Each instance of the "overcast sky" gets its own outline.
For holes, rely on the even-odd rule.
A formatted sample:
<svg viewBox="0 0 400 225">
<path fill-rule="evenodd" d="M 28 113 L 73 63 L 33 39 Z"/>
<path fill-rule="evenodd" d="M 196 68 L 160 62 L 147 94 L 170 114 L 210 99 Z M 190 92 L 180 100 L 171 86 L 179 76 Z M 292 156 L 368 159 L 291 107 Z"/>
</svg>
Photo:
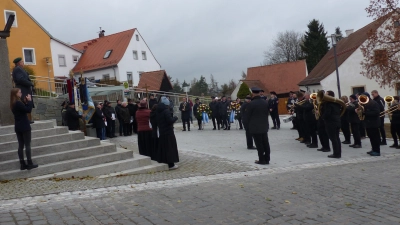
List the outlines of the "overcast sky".
<svg viewBox="0 0 400 225">
<path fill-rule="evenodd" d="M 343 32 L 348 29 L 359 29 L 372 21 L 363 10 L 368 6 L 369 0 L 215 0 L 18 0 L 19 3 L 55 37 L 72 44 L 96 38 L 100 26 L 106 31 L 106 35 L 130 29 L 137 28 L 162 66 L 171 77 L 189 81 L 204 75 L 208 81 L 212 73 L 220 84 L 232 79 L 239 80 L 242 71 L 247 71 L 248 67 L 259 66 L 263 61 L 263 52 L 267 50 L 277 33 L 287 30 L 306 31 L 308 22 L 314 18 L 322 22 L 329 34 L 333 33 L 335 27 L 339 26 Z"/>
</svg>

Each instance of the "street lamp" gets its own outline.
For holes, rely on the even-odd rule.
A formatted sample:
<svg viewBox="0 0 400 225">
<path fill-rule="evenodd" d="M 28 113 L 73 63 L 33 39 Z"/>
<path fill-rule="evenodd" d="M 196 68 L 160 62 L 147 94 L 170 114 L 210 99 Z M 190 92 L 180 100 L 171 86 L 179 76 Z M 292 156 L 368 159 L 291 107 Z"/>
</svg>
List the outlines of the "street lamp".
<svg viewBox="0 0 400 225">
<path fill-rule="evenodd" d="M 48 73 L 48 87 L 51 94 L 52 91 L 50 77 L 50 66 L 52 65 L 50 61 L 50 57 L 46 57 L 44 58 L 45 60 L 47 65 Z"/>
<path fill-rule="evenodd" d="M 334 50 L 334 54 L 336 70 L 337 83 L 338 93 L 339 99 L 341 96 L 340 84 L 339 75 L 338 67 L 337 56 L 336 48 L 337 42 L 337 37 L 339 37 L 339 35 L 333 34 L 331 36 L 332 45 Z"/>
</svg>

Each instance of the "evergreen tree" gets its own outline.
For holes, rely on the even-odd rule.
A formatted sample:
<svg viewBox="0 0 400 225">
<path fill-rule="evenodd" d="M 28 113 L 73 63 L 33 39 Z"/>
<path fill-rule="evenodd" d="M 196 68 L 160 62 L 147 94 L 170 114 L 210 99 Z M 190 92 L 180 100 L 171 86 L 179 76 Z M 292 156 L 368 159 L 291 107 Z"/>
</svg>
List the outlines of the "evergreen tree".
<svg viewBox="0 0 400 225">
<path fill-rule="evenodd" d="M 341 30 L 340 27 L 336 27 L 335 30 L 336 37 L 336 41 L 339 42 L 342 38 L 343 40 L 343 35 Z"/>
<path fill-rule="evenodd" d="M 183 84 L 182 82 L 182 87 L 186 87 L 191 86 L 184 80 Z"/>
<path fill-rule="evenodd" d="M 173 92 L 178 93 L 183 93 L 183 90 L 178 79 L 177 78 L 173 84 Z"/>
<path fill-rule="evenodd" d="M 313 19 L 308 25 L 308 30 L 305 34 L 304 38 L 304 42 L 301 46 L 302 51 L 305 53 L 305 57 L 307 65 L 308 73 L 310 73 L 322 58 L 329 50 L 329 43 L 327 37 L 326 39 L 327 32 L 325 32 L 323 24 L 320 24 L 318 20 Z"/>
<path fill-rule="evenodd" d="M 238 98 L 243 99 L 248 95 L 252 95 L 251 94 L 250 90 L 248 86 L 245 82 L 243 82 L 240 87 L 238 91 L 237 96 Z"/>
<path fill-rule="evenodd" d="M 190 94 L 192 95 L 201 96 L 202 94 L 207 95 L 208 93 L 208 85 L 204 76 L 201 76 L 199 80 L 195 79 L 192 82 L 192 84 L 190 90 Z"/>
</svg>

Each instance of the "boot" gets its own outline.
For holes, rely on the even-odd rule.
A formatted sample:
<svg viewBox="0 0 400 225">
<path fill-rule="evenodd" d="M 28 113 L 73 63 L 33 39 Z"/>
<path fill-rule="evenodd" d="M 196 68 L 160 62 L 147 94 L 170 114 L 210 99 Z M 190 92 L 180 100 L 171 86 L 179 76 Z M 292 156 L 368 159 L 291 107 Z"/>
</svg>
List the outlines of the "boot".
<svg viewBox="0 0 400 225">
<path fill-rule="evenodd" d="M 27 166 L 24 160 L 20 160 L 20 170 L 26 170 L 27 168 Z"/>
<path fill-rule="evenodd" d="M 38 167 L 38 165 L 37 164 L 33 164 L 32 160 L 27 160 L 28 164 L 26 168 L 26 169 L 30 170 Z"/>
</svg>

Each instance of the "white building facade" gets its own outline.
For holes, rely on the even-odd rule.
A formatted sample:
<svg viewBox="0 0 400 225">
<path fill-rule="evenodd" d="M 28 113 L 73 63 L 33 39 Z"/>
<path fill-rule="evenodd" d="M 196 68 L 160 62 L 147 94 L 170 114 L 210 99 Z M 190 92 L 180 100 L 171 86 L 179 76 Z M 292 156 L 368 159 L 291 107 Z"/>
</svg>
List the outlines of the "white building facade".
<svg viewBox="0 0 400 225">
<path fill-rule="evenodd" d="M 82 52 L 79 51 L 71 46 L 56 39 L 52 38 L 50 42 L 52 58 L 51 61 L 53 68 L 55 77 L 68 77 L 70 72 L 75 66 L 81 56 Z"/>
</svg>

